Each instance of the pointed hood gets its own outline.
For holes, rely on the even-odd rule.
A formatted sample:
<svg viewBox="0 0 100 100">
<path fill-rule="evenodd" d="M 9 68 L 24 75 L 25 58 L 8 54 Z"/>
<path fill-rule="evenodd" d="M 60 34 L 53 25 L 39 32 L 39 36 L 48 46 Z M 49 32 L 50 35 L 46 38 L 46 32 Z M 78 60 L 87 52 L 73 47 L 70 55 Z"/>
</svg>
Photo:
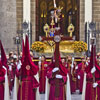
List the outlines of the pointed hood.
<svg viewBox="0 0 100 100">
<path fill-rule="evenodd" d="M 39 67 L 35 65 L 32 61 L 30 55 L 29 44 L 28 40 L 28 36 L 26 34 L 26 38 L 24 50 L 24 57 L 22 65 L 22 71 L 25 76 L 27 72 L 26 67 L 28 64 L 30 67 L 30 71 L 31 71 L 33 75 L 37 74 L 38 68 Z"/>
<path fill-rule="evenodd" d="M 0 59 L 0 68 L 2 68 L 2 63 Z"/>
<path fill-rule="evenodd" d="M 23 62 L 25 54 L 25 50 L 24 39 L 22 42 L 22 55 L 21 62 Z"/>
<path fill-rule="evenodd" d="M 94 45 L 92 45 L 91 50 L 90 62 L 87 68 L 86 69 L 87 74 L 89 72 L 90 72 L 94 65 L 95 64 L 96 66 L 96 46 Z"/>
<path fill-rule="evenodd" d="M 59 55 L 59 68 L 61 73 L 66 76 L 68 71 L 67 70 L 65 66 L 64 67 L 61 61 L 60 51 L 58 55 Z M 55 64 L 56 63 L 52 61 L 52 63 L 47 67 L 49 67 L 49 71 L 53 70 L 52 69 L 56 67 Z M 56 61 L 55 51 L 56 52 L 55 50 L 54 55 L 54 60 Z"/>
<path fill-rule="evenodd" d="M 1 41 L 0 39 L 0 43 L 1 53 L 1 59 L 2 65 L 6 67 L 8 70 L 7 60 L 5 52 Z"/>
</svg>

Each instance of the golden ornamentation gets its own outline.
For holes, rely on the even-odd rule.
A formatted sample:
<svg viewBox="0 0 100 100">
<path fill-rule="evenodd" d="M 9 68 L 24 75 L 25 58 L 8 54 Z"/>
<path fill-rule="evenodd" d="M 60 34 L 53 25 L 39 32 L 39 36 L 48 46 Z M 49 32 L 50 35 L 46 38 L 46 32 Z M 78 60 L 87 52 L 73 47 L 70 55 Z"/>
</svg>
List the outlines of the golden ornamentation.
<svg viewBox="0 0 100 100">
<path fill-rule="evenodd" d="M 86 43 L 83 41 L 75 41 L 72 46 L 74 50 L 74 52 L 86 52 L 87 50 L 87 43 Z"/>
<path fill-rule="evenodd" d="M 60 44 L 59 49 L 60 47 L 60 52 L 63 53 L 74 53 L 74 52 L 78 53 L 87 51 L 87 44 L 85 42 L 81 41 L 61 41 Z M 35 50 L 36 52 L 45 53 L 53 53 L 54 52 L 55 44 L 53 46 L 49 46 L 51 45 L 46 42 L 47 41 L 44 42 L 37 41 L 33 43 L 32 46 L 32 50 Z"/>
<path fill-rule="evenodd" d="M 60 52 L 65 53 L 74 53 L 74 48 L 73 50 L 72 44 L 75 42 L 73 41 L 62 41 L 61 40 L 60 45 L 59 49 L 60 47 Z M 46 42 L 45 41 L 46 46 L 46 50 L 45 48 L 44 53 L 53 53 L 54 51 L 55 45 L 52 46 L 52 47 Z"/>
<path fill-rule="evenodd" d="M 50 32 L 50 28 L 48 24 L 46 23 L 43 28 L 45 33 L 46 33 L 46 38 L 48 35 L 49 30 Z"/>
<path fill-rule="evenodd" d="M 74 27 L 72 23 L 68 26 L 68 32 L 70 33 L 70 37 L 72 37 L 72 33 L 74 32 Z"/>
<path fill-rule="evenodd" d="M 43 53 L 46 48 L 46 47 L 45 43 L 38 41 L 37 41 L 33 43 L 31 49 L 36 51 L 37 52 Z"/>
</svg>

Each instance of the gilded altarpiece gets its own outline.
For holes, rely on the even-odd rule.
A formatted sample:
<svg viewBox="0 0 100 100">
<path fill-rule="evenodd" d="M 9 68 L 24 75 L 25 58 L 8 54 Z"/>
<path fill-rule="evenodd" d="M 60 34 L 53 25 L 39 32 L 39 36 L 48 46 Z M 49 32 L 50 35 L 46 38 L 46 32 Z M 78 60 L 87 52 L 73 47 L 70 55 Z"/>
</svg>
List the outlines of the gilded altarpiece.
<svg viewBox="0 0 100 100">
<path fill-rule="evenodd" d="M 62 12 L 62 25 L 63 29 L 62 30 L 62 34 L 65 35 L 69 36 L 68 30 L 68 26 L 71 24 L 73 24 L 75 28 L 74 32 L 73 33 L 73 34 L 76 38 L 76 40 L 79 40 L 79 7 L 80 1 L 78 0 L 56 0 L 57 7 L 63 7 Z M 36 6 L 36 40 L 40 39 L 39 38 L 39 36 L 45 36 L 45 31 L 44 33 L 43 27 L 46 23 L 50 25 L 51 19 L 50 11 L 54 8 L 53 0 L 35 0 L 37 1 Z"/>
</svg>

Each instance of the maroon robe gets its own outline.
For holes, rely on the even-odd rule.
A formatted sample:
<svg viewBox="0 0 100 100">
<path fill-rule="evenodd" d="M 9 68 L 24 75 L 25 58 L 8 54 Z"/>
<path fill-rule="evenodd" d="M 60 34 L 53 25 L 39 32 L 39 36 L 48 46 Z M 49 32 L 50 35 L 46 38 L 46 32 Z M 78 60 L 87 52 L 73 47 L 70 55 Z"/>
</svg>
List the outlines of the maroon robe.
<svg viewBox="0 0 100 100">
<path fill-rule="evenodd" d="M 79 87 L 80 93 L 82 93 L 83 85 L 84 76 L 85 68 L 86 67 L 85 62 L 84 64 L 83 62 L 78 65 L 77 73 L 77 77 L 79 74 L 80 78 L 78 81 L 79 83 Z"/>
<path fill-rule="evenodd" d="M 23 57 L 24 55 L 22 63 L 21 68 L 18 72 L 16 69 L 17 73 L 17 76 L 21 82 L 20 83 L 19 89 L 18 92 L 18 100 L 36 100 L 36 89 L 39 85 L 39 84 L 35 78 L 34 75 L 36 75 L 38 71 L 38 66 L 35 65 L 34 62 L 32 62 L 30 55 L 29 48 L 28 37 L 26 34 L 26 42 L 24 48 L 23 48 L 25 52 L 24 51 L 25 55 L 24 53 Z"/>
<path fill-rule="evenodd" d="M 97 100 L 100 100 L 100 79 L 98 82 L 97 80 L 98 86 L 96 88 L 96 92 L 95 90 L 96 94 Z"/>
<path fill-rule="evenodd" d="M 3 84 L 5 80 L 5 74 L 6 72 L 4 68 L 2 68 L 2 65 L 0 61 L 0 100 L 4 100 L 4 84 Z"/>
<path fill-rule="evenodd" d="M 4 100 L 4 85 L 3 84 L 5 79 L 4 76 L 0 75 L 0 100 Z"/>
<path fill-rule="evenodd" d="M 93 75 L 92 73 L 91 75 L 91 69 L 89 69 L 89 65 L 86 69 L 86 74 L 87 72 L 86 81 L 86 87 L 85 100 L 100 100 L 100 67 L 98 66 L 96 60 L 95 63 L 96 70 Z M 98 86 L 95 88 L 93 88 L 93 83 L 98 83 Z"/>
<path fill-rule="evenodd" d="M 95 100 L 95 88 L 93 88 L 93 75 L 90 73 L 92 72 L 88 73 L 87 72 L 86 79 L 86 87 L 85 96 L 85 100 Z"/>
<path fill-rule="evenodd" d="M 63 76 L 60 72 L 60 76 L 61 75 L 64 77 L 61 79 L 59 79 L 59 86 L 60 84 L 59 88 L 60 94 L 58 98 L 55 97 L 55 93 L 56 89 L 55 91 L 56 86 L 56 82 L 54 77 L 53 76 L 52 71 L 48 73 L 47 76 L 49 78 L 50 90 L 49 96 L 49 100 L 66 100 L 66 96 L 65 85 L 67 81 L 67 76 Z"/>
<path fill-rule="evenodd" d="M 47 62 L 45 61 L 41 63 L 40 78 L 39 79 L 40 83 L 39 90 L 40 93 L 45 93 L 45 88 L 46 78 L 47 66 Z"/>
<path fill-rule="evenodd" d="M 76 92 L 76 84 L 77 86 L 76 79 L 76 73 L 75 64 L 71 74 L 70 75 L 70 80 L 71 92 L 72 93 Z"/>
<path fill-rule="evenodd" d="M 95 82 L 99 84 L 98 85 L 95 89 L 95 94 L 96 100 L 100 100 L 100 67 L 97 63 L 96 61 L 96 65 L 95 63 L 96 67 L 95 78 Z"/>
<path fill-rule="evenodd" d="M 48 67 L 47 78 L 48 76 L 50 87 L 49 96 L 49 100 L 66 100 L 66 96 L 65 85 L 67 81 L 67 75 L 68 71 L 65 67 L 64 65 L 63 67 L 61 60 L 59 63 L 60 68 L 59 66 L 59 70 L 60 70 L 59 74 L 62 75 L 63 78 L 61 79 L 59 79 L 59 83 L 60 87 L 59 85 L 60 96 L 56 98 L 55 95 L 56 90 L 55 92 L 56 84 L 56 79 L 54 75 L 53 77 L 54 73 L 52 71 L 54 67 L 55 69 L 55 62 L 52 62 Z"/>
<path fill-rule="evenodd" d="M 9 69 L 8 74 L 9 86 L 10 91 L 12 91 L 12 89 L 14 85 L 14 78 L 13 71 L 10 71 Z"/>
<path fill-rule="evenodd" d="M 21 82 L 18 90 L 18 100 L 36 100 L 36 89 L 39 85 L 39 84 L 33 75 L 35 75 L 30 71 L 32 70 L 28 71 L 27 70 L 27 74 L 22 76 L 21 78 Z M 20 76 L 20 73 L 19 71 L 17 74 L 17 77 L 19 73 Z M 19 79 L 20 77 L 19 75 Z M 20 71 L 21 71 L 21 70 L 20 69 Z"/>
<path fill-rule="evenodd" d="M 9 69 L 8 74 L 9 86 L 10 91 L 12 91 L 12 90 L 14 86 L 14 80 L 16 72 L 17 65 L 14 63 L 13 63 L 9 66 L 12 66 L 12 70 L 10 71 Z"/>
<path fill-rule="evenodd" d="M 68 62 L 67 64 L 67 68 L 69 73 L 70 83 L 71 93 L 74 93 L 76 90 L 76 77 L 75 64 L 72 72 L 71 74 L 71 68 L 72 70 L 71 66 L 71 62 Z"/>
</svg>

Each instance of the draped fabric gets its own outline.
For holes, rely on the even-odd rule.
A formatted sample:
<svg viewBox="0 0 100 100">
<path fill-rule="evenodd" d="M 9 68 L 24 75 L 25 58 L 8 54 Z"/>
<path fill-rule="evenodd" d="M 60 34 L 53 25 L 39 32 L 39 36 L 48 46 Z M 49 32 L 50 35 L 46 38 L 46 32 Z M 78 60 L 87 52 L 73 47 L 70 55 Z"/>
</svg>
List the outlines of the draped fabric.
<svg viewBox="0 0 100 100">
<path fill-rule="evenodd" d="M 86 69 L 86 73 L 89 73 L 93 67 L 93 64 L 94 66 L 96 59 L 95 61 L 96 55 L 96 49 L 95 45 L 92 45 L 91 50 L 90 62 L 87 68 Z"/>
<path fill-rule="evenodd" d="M 21 81 L 19 86 L 18 93 L 18 100 L 36 100 L 36 89 L 39 85 L 38 81 L 35 79 L 34 75 L 36 75 L 38 71 L 38 66 L 35 65 L 33 61 L 32 63 L 32 60 L 30 56 L 29 46 L 28 37 L 26 34 L 26 39 L 25 46 L 22 47 L 24 47 L 23 51 L 24 49 L 24 54 L 22 55 L 24 55 L 21 68 L 20 70 L 16 72 L 17 76 L 20 80 Z"/>
<path fill-rule="evenodd" d="M 5 52 L 1 41 L 0 42 L 1 54 L 1 59 L 2 65 L 6 67 L 8 70 L 7 60 Z"/>
<path fill-rule="evenodd" d="M 4 100 L 4 84 L 3 84 L 5 80 L 5 76 L 6 72 L 5 69 L 2 68 L 2 64 L 0 60 L 0 100 Z"/>
<path fill-rule="evenodd" d="M 46 80 L 47 68 L 47 62 L 45 61 L 43 61 L 41 65 L 41 66 L 40 70 L 41 68 L 40 72 L 40 78 L 39 79 L 40 83 L 39 92 L 41 93 L 45 93 L 45 86 Z"/>
<path fill-rule="evenodd" d="M 63 76 L 64 77 L 62 79 L 59 79 L 59 87 L 58 87 L 60 91 L 60 93 L 59 97 L 55 97 L 56 87 L 56 83 L 57 85 L 56 80 L 56 79 L 52 77 L 53 75 L 52 76 L 52 71 L 48 73 L 47 76 L 49 79 L 50 88 L 49 95 L 49 99 L 47 100 L 66 100 L 66 94 L 65 87 L 67 80 L 67 76 L 64 76 L 62 74 L 62 73 L 59 74 Z"/>
<path fill-rule="evenodd" d="M 87 72 L 86 81 L 86 87 L 85 96 L 85 100 L 100 100 L 100 95 L 99 92 L 100 94 L 100 89 L 99 85 L 95 88 L 93 88 L 93 83 L 96 82 L 97 84 L 100 79 L 100 67 L 97 63 L 96 56 L 96 46 L 94 45 L 92 45 L 91 52 L 90 62 L 88 66 L 86 68 L 86 74 Z M 94 66 L 96 69 L 96 70 L 92 75 L 91 70 Z"/>
<path fill-rule="evenodd" d="M 24 58 L 25 54 L 25 51 L 24 40 L 22 42 L 22 55 L 21 62 L 23 63 Z"/>
<path fill-rule="evenodd" d="M 24 51 L 25 51 L 24 57 L 22 65 L 22 70 L 21 68 L 22 72 L 22 75 L 25 76 L 26 76 L 27 71 L 25 66 L 28 65 L 32 66 L 30 67 L 31 71 L 32 74 L 35 75 L 36 75 L 38 70 L 39 70 L 38 66 L 35 65 L 32 61 L 30 55 L 29 47 L 28 36 L 26 34 L 26 40 L 25 47 Z"/>
<path fill-rule="evenodd" d="M 61 73 L 66 76 L 68 72 L 68 71 L 65 66 L 64 67 L 61 61 L 60 52 L 59 54 L 59 68 Z M 53 58 L 54 62 L 53 60 L 49 66 L 48 64 L 48 71 L 50 71 L 54 68 L 56 67 L 55 64 L 55 59 L 56 61 L 55 56 L 55 51 L 54 53 L 54 60 Z"/>
</svg>

